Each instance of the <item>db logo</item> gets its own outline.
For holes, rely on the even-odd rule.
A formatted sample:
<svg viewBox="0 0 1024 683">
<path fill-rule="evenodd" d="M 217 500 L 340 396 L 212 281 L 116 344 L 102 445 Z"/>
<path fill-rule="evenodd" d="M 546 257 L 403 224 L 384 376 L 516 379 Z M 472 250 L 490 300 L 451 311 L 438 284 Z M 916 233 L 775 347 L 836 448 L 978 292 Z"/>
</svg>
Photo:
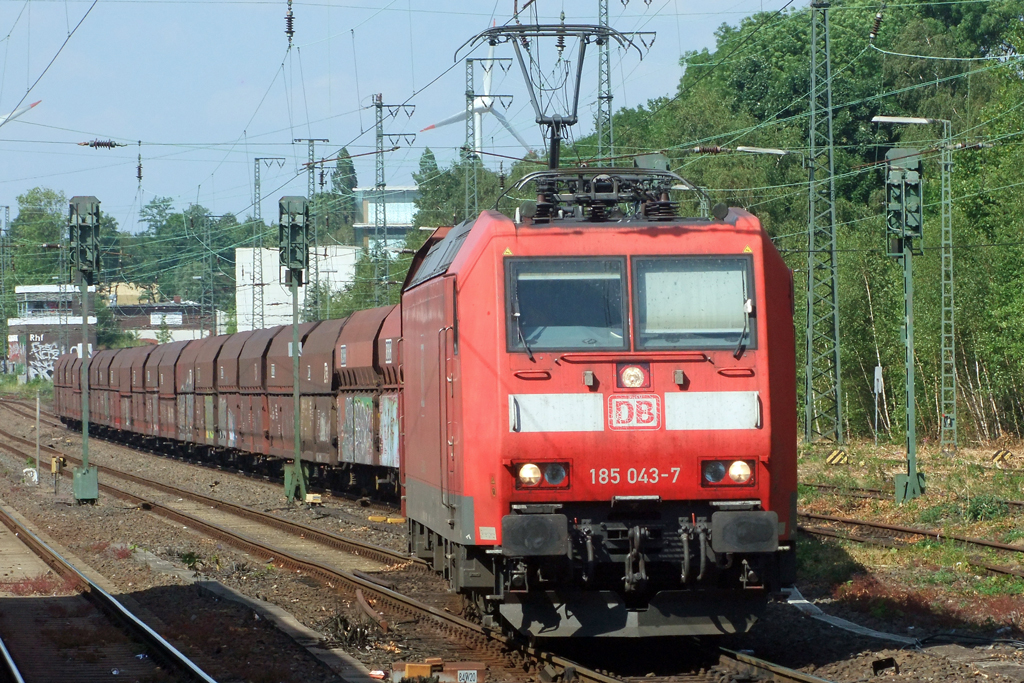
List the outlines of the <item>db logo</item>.
<svg viewBox="0 0 1024 683">
<path fill-rule="evenodd" d="M 661 409 L 660 396 L 653 394 L 647 395 L 610 395 L 608 406 L 608 419 L 610 428 L 614 430 L 637 429 L 660 429 Z"/>
</svg>

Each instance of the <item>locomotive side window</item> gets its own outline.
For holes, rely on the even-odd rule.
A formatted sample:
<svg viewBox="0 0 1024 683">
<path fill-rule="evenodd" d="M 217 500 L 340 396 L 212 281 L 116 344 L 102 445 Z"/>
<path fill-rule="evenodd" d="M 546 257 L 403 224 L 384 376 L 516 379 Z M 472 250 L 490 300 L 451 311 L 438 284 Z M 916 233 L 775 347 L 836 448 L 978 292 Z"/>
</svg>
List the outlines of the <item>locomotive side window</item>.
<svg viewBox="0 0 1024 683">
<path fill-rule="evenodd" d="M 757 336 L 753 305 L 754 296 L 752 260 L 749 256 L 717 256 L 713 257 L 666 257 L 633 259 L 634 287 L 637 321 L 636 348 L 641 349 L 693 349 L 756 348 Z"/>
<path fill-rule="evenodd" d="M 536 350 L 561 350 L 628 349 L 626 328 L 627 309 L 625 297 L 625 262 L 623 258 L 582 259 L 506 259 L 507 343 L 509 351 L 523 351 L 530 355 Z"/>
</svg>

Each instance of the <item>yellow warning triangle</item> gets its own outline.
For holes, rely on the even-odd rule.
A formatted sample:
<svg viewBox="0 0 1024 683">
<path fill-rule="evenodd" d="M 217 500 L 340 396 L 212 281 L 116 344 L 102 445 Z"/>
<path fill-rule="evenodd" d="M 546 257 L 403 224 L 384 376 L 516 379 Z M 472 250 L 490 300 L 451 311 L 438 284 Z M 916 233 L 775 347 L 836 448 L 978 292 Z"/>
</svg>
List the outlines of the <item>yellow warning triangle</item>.
<svg viewBox="0 0 1024 683">
<path fill-rule="evenodd" d="M 512 256 L 513 254 L 510 248 L 506 247 L 503 254 L 505 256 Z"/>
<path fill-rule="evenodd" d="M 743 253 L 752 253 L 752 250 L 750 246 L 748 245 L 744 247 Z"/>
</svg>

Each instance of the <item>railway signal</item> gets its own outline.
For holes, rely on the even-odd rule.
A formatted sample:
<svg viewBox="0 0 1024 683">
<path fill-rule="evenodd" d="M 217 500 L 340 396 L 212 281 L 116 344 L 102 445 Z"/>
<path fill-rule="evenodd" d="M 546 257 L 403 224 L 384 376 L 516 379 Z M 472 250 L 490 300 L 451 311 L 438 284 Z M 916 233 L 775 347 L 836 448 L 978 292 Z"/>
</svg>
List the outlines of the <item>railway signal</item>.
<svg viewBox="0 0 1024 683">
<path fill-rule="evenodd" d="M 922 162 L 918 149 L 891 149 L 886 155 L 886 239 L 888 255 L 901 261 L 903 266 L 904 296 L 905 386 L 906 396 L 906 425 L 907 473 L 895 476 L 896 499 L 899 504 L 919 497 L 925 492 L 925 476 L 917 470 L 916 451 L 916 424 L 913 303 L 913 255 L 920 252 L 923 235 Z"/>
<path fill-rule="evenodd" d="M 957 445 L 955 343 L 952 220 L 952 201 L 951 178 L 953 165 L 952 154 L 955 149 L 976 148 L 985 145 L 952 144 L 951 121 L 944 119 L 880 115 L 873 117 L 872 122 L 905 125 L 921 125 L 942 124 L 941 167 L 941 335 L 940 449 L 944 454 L 951 455 L 956 453 Z M 875 33 L 881 17 L 880 12 L 876 17 Z"/>
<path fill-rule="evenodd" d="M 286 282 L 291 287 L 293 308 L 293 338 L 290 350 L 293 374 L 294 460 L 286 464 L 284 470 L 285 493 L 289 502 L 294 501 L 297 489 L 301 500 L 305 501 L 307 492 L 307 474 L 301 460 L 301 405 L 299 389 L 299 359 L 300 353 L 298 287 L 302 285 L 302 275 L 309 263 L 309 206 L 306 198 L 299 196 L 284 196 L 279 201 L 279 234 L 281 266 L 287 269 Z"/>
<path fill-rule="evenodd" d="M 89 465 L 88 455 L 89 439 L 89 373 L 88 286 L 96 281 L 101 268 L 99 240 L 100 222 L 100 201 L 94 196 L 75 196 L 70 201 L 68 226 L 72 268 L 77 271 L 81 294 L 82 324 L 82 342 L 80 346 L 81 367 L 82 433 L 82 466 L 73 470 L 73 496 L 77 503 L 89 502 L 94 503 L 98 498 L 98 482 L 97 469 Z"/>
</svg>

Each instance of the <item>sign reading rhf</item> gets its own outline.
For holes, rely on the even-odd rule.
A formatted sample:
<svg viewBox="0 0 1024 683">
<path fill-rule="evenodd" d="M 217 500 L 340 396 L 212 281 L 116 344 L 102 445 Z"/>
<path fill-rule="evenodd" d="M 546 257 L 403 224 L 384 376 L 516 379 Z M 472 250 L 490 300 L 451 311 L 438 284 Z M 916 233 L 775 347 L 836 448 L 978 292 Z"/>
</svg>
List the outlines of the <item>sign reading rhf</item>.
<svg viewBox="0 0 1024 683">
<path fill-rule="evenodd" d="M 608 410 L 608 419 L 610 428 L 614 430 L 659 429 L 661 416 L 660 396 L 653 394 L 645 394 L 643 395 L 613 395 L 609 397 Z"/>
</svg>

